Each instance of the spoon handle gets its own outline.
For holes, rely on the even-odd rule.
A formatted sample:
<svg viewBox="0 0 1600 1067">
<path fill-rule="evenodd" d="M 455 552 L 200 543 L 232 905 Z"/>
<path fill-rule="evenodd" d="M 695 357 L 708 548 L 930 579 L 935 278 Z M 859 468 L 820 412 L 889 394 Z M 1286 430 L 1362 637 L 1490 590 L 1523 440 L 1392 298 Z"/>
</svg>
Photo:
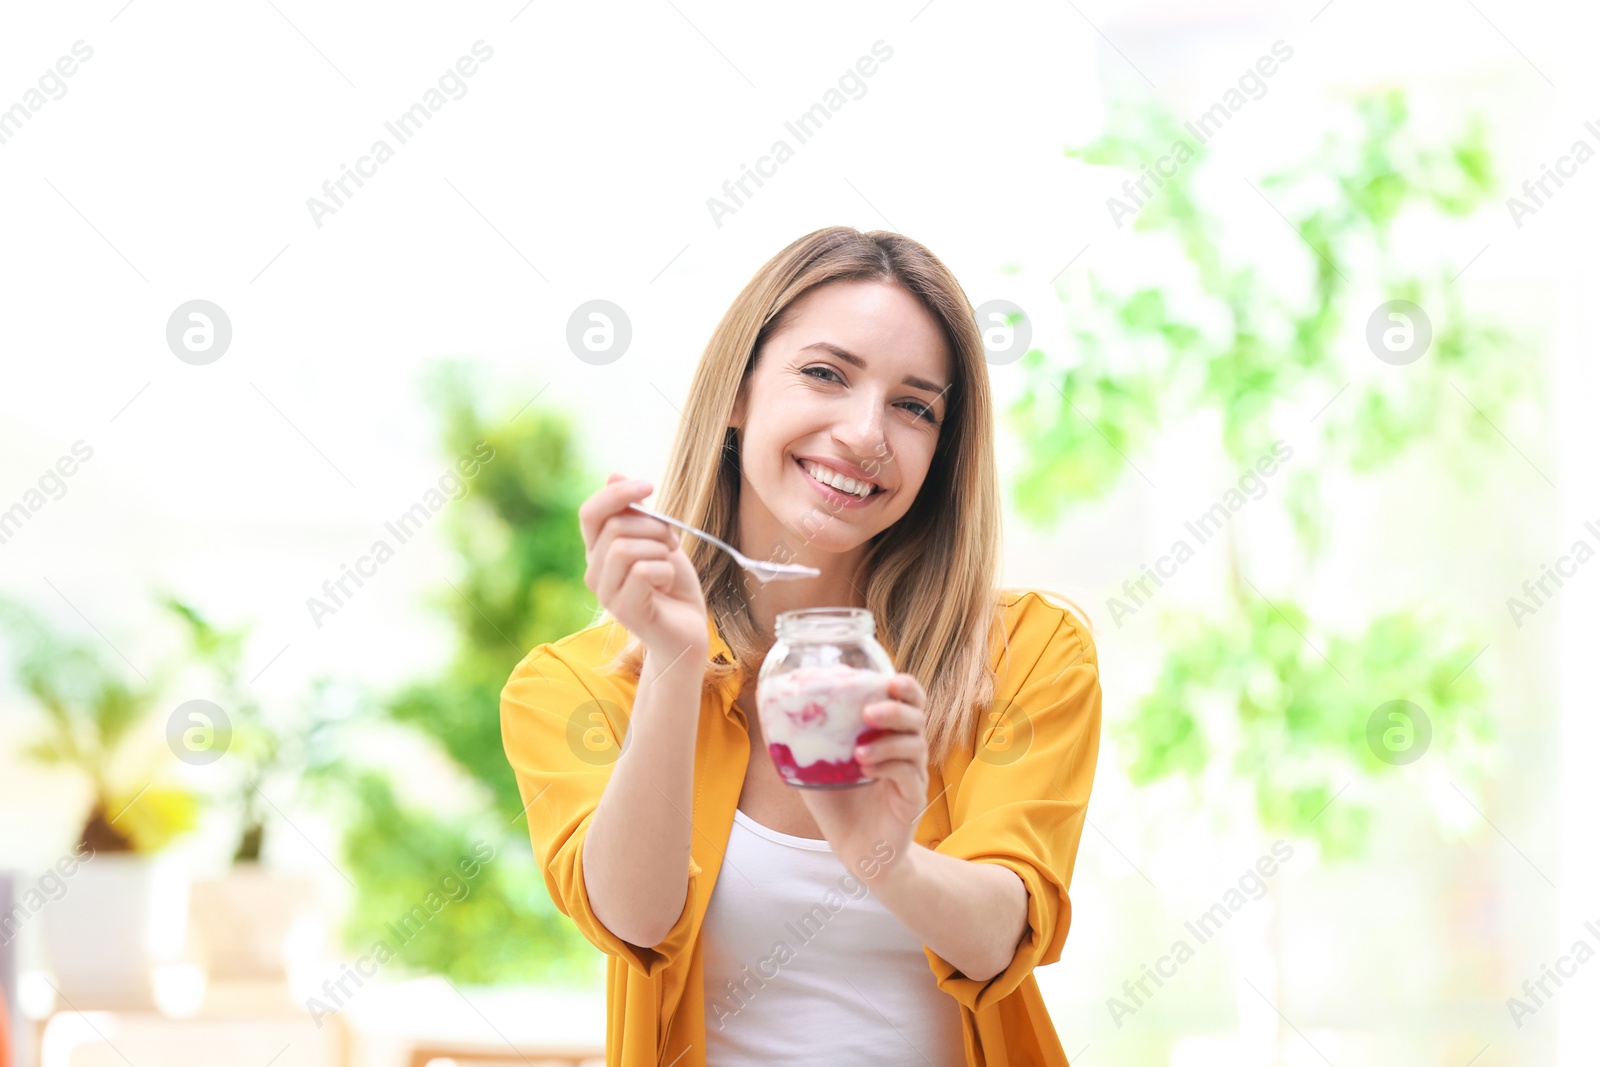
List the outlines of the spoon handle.
<svg viewBox="0 0 1600 1067">
<path fill-rule="evenodd" d="M 738 558 L 742 557 L 736 549 L 715 537 L 691 525 L 646 507 L 636 502 L 631 502 L 628 507 L 711 542 Z"/>
</svg>

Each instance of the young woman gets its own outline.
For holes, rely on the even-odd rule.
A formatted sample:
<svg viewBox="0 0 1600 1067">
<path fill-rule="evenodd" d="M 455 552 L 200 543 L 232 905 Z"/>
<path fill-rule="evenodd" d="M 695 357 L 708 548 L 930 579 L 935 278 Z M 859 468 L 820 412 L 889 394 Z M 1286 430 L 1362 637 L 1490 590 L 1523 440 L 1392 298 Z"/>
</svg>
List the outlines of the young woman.
<svg viewBox="0 0 1600 1067">
<path fill-rule="evenodd" d="M 760 269 L 734 301 L 703 353 L 655 507 L 709 531 L 753 557 L 810 564 L 821 577 L 761 584 L 718 548 L 626 507 L 654 490 L 615 474 L 579 508 L 589 587 L 610 619 L 533 650 L 516 666 L 502 694 L 502 737 L 522 795 L 535 856 L 555 904 L 608 959 L 608 1065 L 930 1064 L 934 1067 L 1067 1065 L 1031 970 L 1059 959 L 1071 916 L 1068 893 L 1099 749 L 1101 700 L 1095 644 L 1085 622 L 1035 591 L 999 589 L 1000 523 L 988 370 L 974 314 L 956 279 L 926 247 L 896 233 L 831 226 L 797 240 Z M 754 714 L 756 677 L 782 611 L 825 606 L 868 608 L 897 669 L 887 702 L 867 707 L 867 722 L 888 732 L 856 752 L 872 783 L 845 790 L 792 789 L 778 777 Z"/>
</svg>

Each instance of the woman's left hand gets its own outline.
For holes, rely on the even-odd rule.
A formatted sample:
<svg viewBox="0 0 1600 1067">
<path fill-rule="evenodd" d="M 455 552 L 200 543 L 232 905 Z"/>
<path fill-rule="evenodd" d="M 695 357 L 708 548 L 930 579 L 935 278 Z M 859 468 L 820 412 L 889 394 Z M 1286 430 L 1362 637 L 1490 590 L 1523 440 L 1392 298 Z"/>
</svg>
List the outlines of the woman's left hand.
<svg viewBox="0 0 1600 1067">
<path fill-rule="evenodd" d="M 845 789 L 800 789 L 803 800 L 838 859 L 853 873 L 869 883 L 885 877 L 888 868 L 911 852 L 917 825 L 928 804 L 929 778 L 923 688 L 914 676 L 903 672 L 890 678 L 887 701 L 868 704 L 863 709 L 864 725 L 877 734 L 857 748 L 856 759 L 872 783 Z"/>
</svg>

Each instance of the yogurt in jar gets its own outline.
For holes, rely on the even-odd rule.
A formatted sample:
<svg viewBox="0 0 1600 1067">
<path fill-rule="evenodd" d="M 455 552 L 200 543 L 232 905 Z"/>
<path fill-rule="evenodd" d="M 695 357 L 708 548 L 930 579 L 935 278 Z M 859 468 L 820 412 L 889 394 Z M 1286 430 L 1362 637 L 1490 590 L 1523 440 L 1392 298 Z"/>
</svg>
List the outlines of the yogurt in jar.
<svg viewBox="0 0 1600 1067">
<path fill-rule="evenodd" d="M 841 665 L 823 667 L 801 667 L 759 682 L 758 691 L 758 712 L 767 749 L 781 777 L 790 785 L 805 787 L 838 787 L 870 783 L 853 755 L 855 747 L 891 731 L 863 725 L 862 710 L 868 704 L 887 700 L 890 677 L 880 672 Z"/>
</svg>

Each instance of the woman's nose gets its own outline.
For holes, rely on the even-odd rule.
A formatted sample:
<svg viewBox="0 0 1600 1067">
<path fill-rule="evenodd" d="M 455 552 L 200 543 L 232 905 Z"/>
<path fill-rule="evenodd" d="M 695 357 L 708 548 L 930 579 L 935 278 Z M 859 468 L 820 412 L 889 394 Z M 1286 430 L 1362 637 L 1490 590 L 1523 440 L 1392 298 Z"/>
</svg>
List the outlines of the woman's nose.
<svg viewBox="0 0 1600 1067">
<path fill-rule="evenodd" d="M 849 417 L 842 419 L 837 423 L 834 431 L 836 439 L 859 459 L 878 456 L 885 452 L 884 417 L 881 404 L 874 401 L 850 411 Z"/>
</svg>

